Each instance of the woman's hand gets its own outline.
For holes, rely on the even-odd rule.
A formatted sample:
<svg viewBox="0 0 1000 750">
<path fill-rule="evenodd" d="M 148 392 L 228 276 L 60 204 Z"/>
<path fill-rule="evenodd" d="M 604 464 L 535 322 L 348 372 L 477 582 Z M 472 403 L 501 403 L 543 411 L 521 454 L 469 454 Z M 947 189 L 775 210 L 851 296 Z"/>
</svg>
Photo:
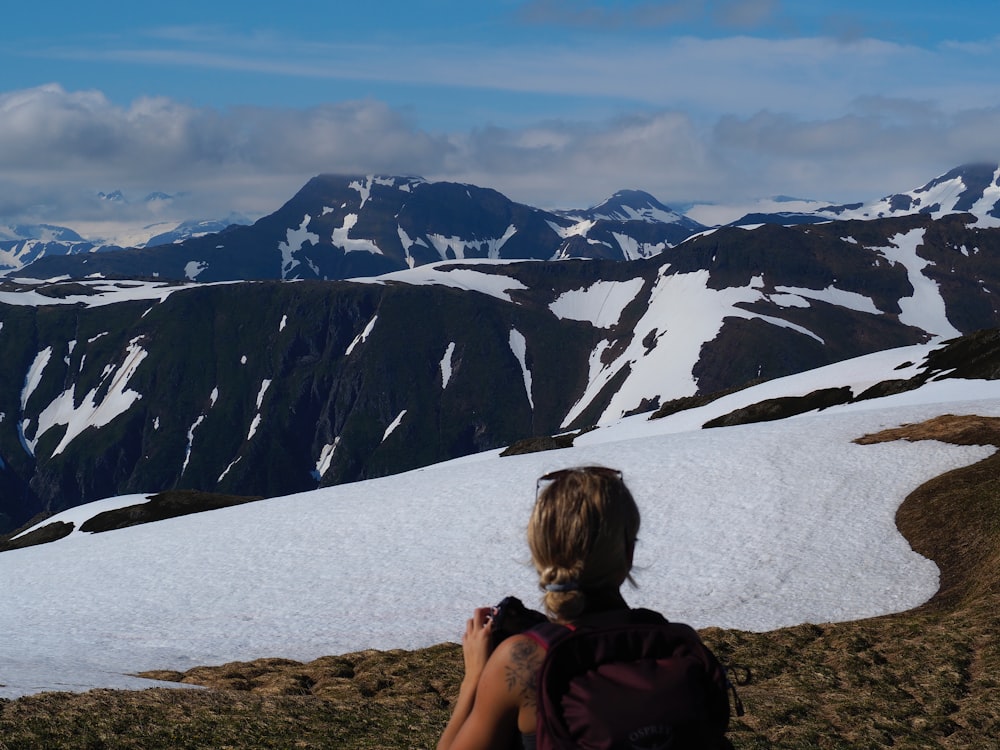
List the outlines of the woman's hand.
<svg viewBox="0 0 1000 750">
<path fill-rule="evenodd" d="M 459 734 L 473 712 L 480 680 L 490 656 L 492 624 L 491 620 L 492 610 L 491 606 L 475 609 L 472 617 L 467 620 L 465 632 L 462 637 L 462 643 L 465 673 L 451 717 L 437 745 L 438 750 L 451 750 Z M 492 727 L 487 731 L 479 731 L 474 727 L 468 733 L 464 747 L 489 747 L 497 728 Z"/>
<path fill-rule="evenodd" d="M 463 652 L 465 671 L 465 680 L 477 684 L 488 659 L 491 651 L 491 642 L 492 624 L 491 619 L 492 607 L 482 607 L 475 610 L 472 617 L 466 622 L 466 629 L 462 639 Z"/>
</svg>

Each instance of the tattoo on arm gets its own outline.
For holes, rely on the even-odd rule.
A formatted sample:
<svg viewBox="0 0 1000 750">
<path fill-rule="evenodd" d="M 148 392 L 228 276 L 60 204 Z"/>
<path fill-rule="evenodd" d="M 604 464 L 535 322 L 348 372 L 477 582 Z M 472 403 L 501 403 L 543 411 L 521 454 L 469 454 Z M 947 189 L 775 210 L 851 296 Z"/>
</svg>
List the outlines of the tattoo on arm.
<svg viewBox="0 0 1000 750">
<path fill-rule="evenodd" d="M 505 670 L 508 691 L 517 694 L 522 704 L 528 707 L 535 707 L 537 702 L 536 685 L 538 672 L 543 660 L 543 654 L 539 645 L 531 641 L 520 641 L 513 646 L 510 656 L 510 661 Z"/>
</svg>

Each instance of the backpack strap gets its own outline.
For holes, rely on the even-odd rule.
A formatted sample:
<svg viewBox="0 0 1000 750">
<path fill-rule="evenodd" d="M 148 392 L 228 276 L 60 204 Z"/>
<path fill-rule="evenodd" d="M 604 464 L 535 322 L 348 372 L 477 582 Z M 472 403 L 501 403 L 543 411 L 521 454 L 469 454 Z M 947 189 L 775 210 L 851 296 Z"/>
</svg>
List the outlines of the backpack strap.
<svg viewBox="0 0 1000 750">
<path fill-rule="evenodd" d="M 567 636 L 575 630 L 575 626 L 561 624 L 549 621 L 550 622 L 540 623 L 522 633 L 533 640 L 544 649 L 548 651 L 554 643 Z"/>
<path fill-rule="evenodd" d="M 613 610 L 589 615 L 571 624 L 564 624 L 548 621 L 538 624 L 522 632 L 547 650 L 558 641 L 569 636 L 570 633 L 598 628 L 636 624 L 645 624 L 656 625 L 667 624 L 669 621 L 659 613 L 649 609 L 638 608 L 623 610 Z"/>
</svg>

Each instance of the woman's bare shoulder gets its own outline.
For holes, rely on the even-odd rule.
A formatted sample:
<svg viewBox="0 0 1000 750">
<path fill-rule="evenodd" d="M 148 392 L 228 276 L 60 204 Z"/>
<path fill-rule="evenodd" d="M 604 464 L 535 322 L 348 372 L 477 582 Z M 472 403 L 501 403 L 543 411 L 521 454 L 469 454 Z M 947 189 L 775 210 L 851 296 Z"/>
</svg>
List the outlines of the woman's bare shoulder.
<svg viewBox="0 0 1000 750">
<path fill-rule="evenodd" d="M 544 659 L 545 649 L 540 643 L 531 637 L 523 634 L 518 634 L 505 639 L 497 648 L 491 660 L 495 675 L 505 683 L 507 691 L 523 706 L 534 706 L 536 702 L 536 686 L 538 671 Z"/>
</svg>

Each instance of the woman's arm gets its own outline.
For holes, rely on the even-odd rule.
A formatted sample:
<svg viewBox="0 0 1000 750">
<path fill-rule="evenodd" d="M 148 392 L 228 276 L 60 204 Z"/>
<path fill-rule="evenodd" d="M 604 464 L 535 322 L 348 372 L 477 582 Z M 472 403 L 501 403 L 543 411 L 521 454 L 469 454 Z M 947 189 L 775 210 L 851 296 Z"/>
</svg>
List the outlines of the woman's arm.
<svg viewBox="0 0 1000 750">
<path fill-rule="evenodd" d="M 507 688 L 506 678 L 510 671 L 506 662 L 509 657 L 508 643 L 501 644 L 494 655 L 490 655 L 490 608 L 476 609 L 473 618 L 468 620 L 463 638 L 463 653 L 465 664 L 465 674 L 452 715 L 437 745 L 437 750 L 507 750 L 517 726 L 520 703 L 517 695 Z"/>
</svg>

